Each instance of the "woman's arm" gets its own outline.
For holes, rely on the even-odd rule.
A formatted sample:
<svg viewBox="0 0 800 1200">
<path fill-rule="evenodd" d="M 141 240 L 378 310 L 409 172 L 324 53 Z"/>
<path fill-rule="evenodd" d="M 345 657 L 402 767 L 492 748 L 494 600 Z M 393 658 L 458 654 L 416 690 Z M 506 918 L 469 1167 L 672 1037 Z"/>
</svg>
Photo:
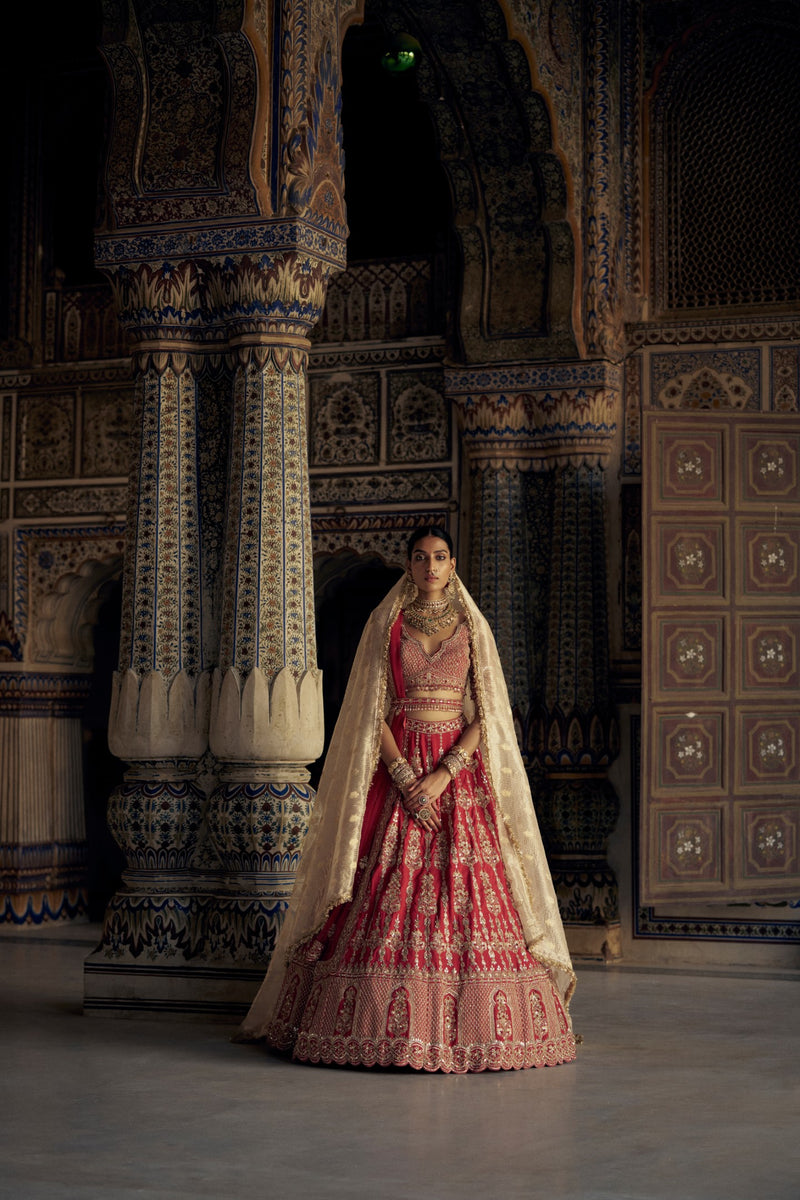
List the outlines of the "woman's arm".
<svg viewBox="0 0 800 1200">
<path fill-rule="evenodd" d="M 382 760 L 387 767 L 402 754 L 387 722 L 384 720 L 382 724 L 380 746 L 380 756 Z"/>
</svg>

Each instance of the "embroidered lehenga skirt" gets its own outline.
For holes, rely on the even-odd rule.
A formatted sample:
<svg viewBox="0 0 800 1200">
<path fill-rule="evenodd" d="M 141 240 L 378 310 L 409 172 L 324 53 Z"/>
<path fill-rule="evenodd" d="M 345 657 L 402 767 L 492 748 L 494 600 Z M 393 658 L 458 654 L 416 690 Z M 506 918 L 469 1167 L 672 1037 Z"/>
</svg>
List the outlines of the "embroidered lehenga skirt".
<svg viewBox="0 0 800 1200">
<path fill-rule="evenodd" d="M 369 791 L 352 900 L 333 911 L 324 929 L 290 957 L 275 1017 L 267 1032 L 267 1042 L 303 1061 L 370 1066 L 408 1066 L 433 1071 L 460 1072 L 559 1064 L 576 1057 L 571 1025 L 547 968 L 535 959 L 526 946 L 505 873 L 497 835 L 497 816 L 491 786 L 478 752 L 470 769 L 462 771 L 440 797 L 441 832 L 426 833 L 407 813 L 384 768 L 380 766 Z M 464 728 L 461 718 L 436 723 L 408 720 L 402 750 L 412 765 L 430 773 Z"/>
</svg>

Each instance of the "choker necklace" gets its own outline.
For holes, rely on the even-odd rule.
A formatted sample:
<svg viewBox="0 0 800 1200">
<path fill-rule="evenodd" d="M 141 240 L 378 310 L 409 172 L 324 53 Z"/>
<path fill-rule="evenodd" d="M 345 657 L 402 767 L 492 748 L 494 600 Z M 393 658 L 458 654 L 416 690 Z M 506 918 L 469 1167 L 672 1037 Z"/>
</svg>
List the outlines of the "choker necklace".
<svg viewBox="0 0 800 1200">
<path fill-rule="evenodd" d="M 430 601 L 424 601 L 416 599 L 404 609 L 404 618 L 407 623 L 427 636 L 432 636 L 440 630 L 452 625 L 457 618 L 457 613 L 449 597 L 445 596 L 442 600 Z"/>
</svg>

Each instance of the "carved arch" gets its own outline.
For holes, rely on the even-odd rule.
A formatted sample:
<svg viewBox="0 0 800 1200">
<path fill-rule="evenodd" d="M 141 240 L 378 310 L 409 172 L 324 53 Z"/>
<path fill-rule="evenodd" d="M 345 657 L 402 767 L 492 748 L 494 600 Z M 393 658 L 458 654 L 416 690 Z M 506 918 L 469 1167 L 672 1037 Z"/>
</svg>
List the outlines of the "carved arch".
<svg viewBox="0 0 800 1200">
<path fill-rule="evenodd" d="M 415 0 L 401 6 L 390 0 L 368 0 L 363 9 L 370 18 L 380 20 L 389 35 L 406 31 L 419 39 L 423 51 L 418 78 L 421 99 L 428 105 L 438 138 L 441 160 L 451 191 L 455 232 L 461 255 L 462 280 L 458 318 L 458 336 L 465 361 L 492 361 L 576 356 L 577 352 L 572 322 L 576 243 L 569 220 L 566 178 L 554 146 L 549 112 L 544 97 L 533 89 L 530 69 L 521 44 L 509 38 L 507 23 L 497 0 L 479 4 L 472 0 Z"/>
<path fill-rule="evenodd" d="M 36 663 L 66 666 L 75 671 L 88 671 L 92 668 L 94 655 L 92 634 L 107 584 L 122 575 L 122 554 L 106 559 L 89 559 L 81 564 L 77 571 L 66 573 L 57 580 L 52 591 L 42 599 L 40 614 L 33 615 L 30 658 Z"/>
</svg>

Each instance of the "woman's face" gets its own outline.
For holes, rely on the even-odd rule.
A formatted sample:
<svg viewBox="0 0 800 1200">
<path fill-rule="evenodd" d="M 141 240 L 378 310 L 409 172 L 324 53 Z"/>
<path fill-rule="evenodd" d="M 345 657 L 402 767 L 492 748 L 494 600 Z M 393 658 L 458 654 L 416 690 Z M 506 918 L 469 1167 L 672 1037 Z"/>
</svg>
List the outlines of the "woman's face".
<svg viewBox="0 0 800 1200">
<path fill-rule="evenodd" d="M 427 536 L 414 543 L 409 564 L 412 579 L 421 593 L 432 595 L 442 591 L 455 569 L 455 558 L 451 557 L 450 552 L 445 541 L 439 537 Z"/>
</svg>

